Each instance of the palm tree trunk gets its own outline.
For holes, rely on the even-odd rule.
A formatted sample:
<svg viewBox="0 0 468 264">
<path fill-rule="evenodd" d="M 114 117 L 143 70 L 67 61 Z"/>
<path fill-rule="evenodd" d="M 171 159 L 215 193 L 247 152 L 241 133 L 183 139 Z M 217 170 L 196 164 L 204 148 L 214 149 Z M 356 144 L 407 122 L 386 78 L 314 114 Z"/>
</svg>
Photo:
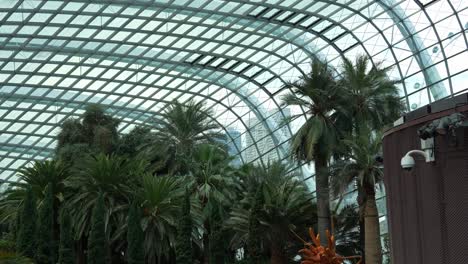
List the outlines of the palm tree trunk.
<svg viewBox="0 0 468 264">
<path fill-rule="evenodd" d="M 318 226 L 318 232 L 322 238 L 322 239 L 326 238 L 326 230 L 330 230 L 330 212 L 329 183 L 329 179 L 327 169 L 327 159 L 318 155 L 315 159 L 316 185 L 317 206 Z"/>
<path fill-rule="evenodd" d="M 287 263 L 286 258 L 284 254 L 283 249 L 280 245 L 274 242 L 273 241 L 270 248 L 271 252 L 270 259 L 270 264 L 285 264 Z"/>
<path fill-rule="evenodd" d="M 370 188 L 366 188 L 366 195 L 365 210 L 364 214 L 365 228 L 365 258 L 367 264 L 382 264 L 382 250 L 380 240 L 380 229 L 379 220 L 375 197 L 375 191 L 372 185 L 372 191 L 367 191 Z"/>
<path fill-rule="evenodd" d="M 361 264 L 365 264 L 365 225 L 364 221 L 365 203 L 366 200 L 363 186 L 358 182 L 357 183 L 357 200 L 359 216 L 359 250 L 362 257 L 362 261 Z"/>
</svg>

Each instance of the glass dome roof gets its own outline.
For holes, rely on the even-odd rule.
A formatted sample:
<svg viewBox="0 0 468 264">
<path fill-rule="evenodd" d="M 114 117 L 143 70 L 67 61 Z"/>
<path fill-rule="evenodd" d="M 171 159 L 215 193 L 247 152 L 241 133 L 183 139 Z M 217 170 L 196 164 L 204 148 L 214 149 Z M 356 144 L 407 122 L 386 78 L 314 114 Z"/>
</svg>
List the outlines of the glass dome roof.
<svg viewBox="0 0 468 264">
<path fill-rule="evenodd" d="M 392 78 L 401 79 L 400 92 L 408 111 L 468 89 L 467 39 L 468 21 L 468 2 L 464 0 L 417 1 L 409 0 L 318 0 L 314 1 L 286 0 L 225 1 L 169 0 L 144 1 L 102 0 L 97 3 L 82 0 L 70 1 L 32 1 L 0 0 L 0 180 L 15 181 L 15 170 L 32 160 L 48 158 L 54 152 L 59 126 L 64 119 L 80 115 L 87 104 L 96 103 L 106 106 L 107 111 L 123 120 L 120 130 L 125 133 L 135 126 L 156 119 L 171 101 L 185 102 L 189 100 L 203 101 L 216 113 L 213 119 L 223 126 L 241 161 L 263 163 L 272 158 L 285 158 L 288 139 L 304 120 L 297 119 L 285 126 L 281 120 L 291 114 L 303 113 L 302 109 L 280 107 L 280 97 L 289 91 L 283 85 L 309 71 L 311 59 L 326 60 L 338 68 L 342 57 L 354 58 L 357 54 L 365 54 L 391 68 Z"/>
</svg>

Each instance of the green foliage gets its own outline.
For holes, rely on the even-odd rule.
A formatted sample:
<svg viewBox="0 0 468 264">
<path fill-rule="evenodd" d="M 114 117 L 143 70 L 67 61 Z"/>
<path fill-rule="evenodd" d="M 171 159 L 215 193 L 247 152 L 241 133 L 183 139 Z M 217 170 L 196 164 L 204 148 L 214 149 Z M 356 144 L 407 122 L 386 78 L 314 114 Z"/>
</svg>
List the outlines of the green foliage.
<svg viewBox="0 0 468 264">
<path fill-rule="evenodd" d="M 106 239 L 105 222 L 105 207 L 103 195 L 100 193 L 98 198 L 93 211 L 91 224 L 91 228 L 88 239 L 87 264 L 105 264 L 106 262 L 107 251 L 106 248 L 107 243 Z"/>
<path fill-rule="evenodd" d="M 348 205 L 344 206 L 334 218 L 335 229 L 334 229 L 336 241 L 336 251 L 342 256 L 348 256 L 361 255 L 363 249 L 360 246 L 359 216 L 359 212 L 355 205 Z"/>
<path fill-rule="evenodd" d="M 72 226 L 72 222 L 69 214 L 67 209 L 63 208 L 61 213 L 60 220 L 60 240 L 59 255 L 59 259 L 58 264 L 72 264 L 76 263 L 74 247 L 73 231 Z"/>
<path fill-rule="evenodd" d="M 260 186 L 254 196 L 252 208 L 251 208 L 249 216 L 249 221 L 247 241 L 246 245 L 247 249 L 247 259 L 250 264 L 258 264 L 262 257 L 262 251 L 260 234 L 261 230 L 259 219 L 261 219 L 261 213 L 263 202 L 263 198 L 262 187 Z"/>
<path fill-rule="evenodd" d="M 70 154 L 75 153 L 77 149 L 81 149 L 84 145 L 88 145 L 88 151 L 95 153 L 103 152 L 108 154 L 115 150 L 119 138 L 117 130 L 120 121 L 105 113 L 104 109 L 98 105 L 91 104 L 87 106 L 85 112 L 80 120 L 78 119 L 67 119 L 61 126 L 61 130 L 58 135 L 58 142 L 56 152 L 59 157 L 74 164 L 76 160 L 71 159 Z"/>
<path fill-rule="evenodd" d="M 46 189 L 44 198 L 41 206 L 38 213 L 37 238 L 36 237 L 37 246 L 37 250 L 35 256 L 35 261 L 39 264 L 55 264 L 57 251 L 56 246 L 56 242 L 54 238 L 54 219 L 55 215 L 54 210 L 54 195 L 53 185 L 49 184 Z"/>
<path fill-rule="evenodd" d="M 130 210 L 128 215 L 127 232 L 127 260 L 128 264 L 141 264 L 145 263 L 144 244 L 144 235 L 143 231 L 141 227 L 141 208 L 135 202 L 130 206 Z"/>
<path fill-rule="evenodd" d="M 66 200 L 66 205 L 74 222 L 74 226 L 78 237 L 83 237 L 90 229 L 91 218 L 92 212 L 97 200 L 96 193 L 102 193 L 106 199 L 106 203 L 115 207 L 122 206 L 127 206 L 130 198 L 138 187 L 141 176 L 144 173 L 147 163 L 143 160 L 120 157 L 116 155 L 109 155 L 99 154 L 97 155 L 88 157 L 80 162 L 72 171 L 72 174 L 65 183 L 70 190 Z M 125 221 L 128 212 L 121 210 L 109 211 L 113 208 L 108 208 L 108 213 L 106 213 L 106 221 L 117 227 L 124 226 L 121 221 Z M 123 236 L 125 232 L 118 234 L 111 234 L 114 240 L 119 239 L 126 240 Z M 112 223 L 114 220 L 119 222 Z"/>
<path fill-rule="evenodd" d="M 309 74 L 304 76 L 294 83 L 289 84 L 293 91 L 293 93 L 285 95 L 282 99 L 283 105 L 292 106 L 298 106 L 304 108 L 309 116 L 306 121 L 292 137 L 291 150 L 292 158 L 298 161 L 314 162 L 316 176 L 315 179 L 317 201 L 318 229 L 320 235 L 325 238 L 325 231 L 330 228 L 330 210 L 327 167 L 331 155 L 335 153 L 342 131 L 341 129 L 345 126 L 348 114 L 344 106 L 349 103 L 345 99 L 343 86 L 337 84 L 334 74 L 334 70 L 329 65 L 318 60 L 314 60 Z M 297 114 L 290 119 L 299 117 Z"/>
<path fill-rule="evenodd" d="M 33 264 L 33 261 L 30 259 L 20 255 L 17 253 L 9 251 L 1 251 L 0 249 L 0 263 L 5 264 Z"/>
<path fill-rule="evenodd" d="M 155 263 L 158 259 L 165 260 L 170 259 L 170 254 L 176 242 L 176 238 L 177 228 L 180 221 L 181 206 L 182 206 L 185 189 L 190 178 L 186 177 L 161 176 L 155 177 L 150 175 L 143 176 L 142 188 L 136 192 L 140 197 L 143 202 L 144 214 L 142 221 L 145 235 L 145 254 L 149 263 Z M 199 242 L 200 232 L 202 228 L 200 207 L 195 199 L 192 199 L 191 215 L 193 223 L 192 236 L 192 240 L 197 243 Z"/>
<path fill-rule="evenodd" d="M 334 149 L 337 142 L 339 132 L 336 128 L 337 122 L 341 121 L 344 114 L 342 106 L 344 105 L 343 90 L 341 86 L 337 85 L 332 68 L 328 65 L 315 59 L 312 65 L 310 74 L 304 76 L 297 81 L 287 85 L 292 88 L 293 92 L 282 97 L 282 105 L 304 107 L 310 116 L 298 131 L 293 135 L 291 147 L 292 157 L 300 161 L 304 161 L 309 162 L 315 159 L 317 155 L 327 159 Z M 293 120 L 300 116 L 292 116 Z"/>
<path fill-rule="evenodd" d="M 49 184 L 53 185 L 54 193 L 54 197 L 63 197 L 64 187 L 63 183 L 69 174 L 67 168 L 62 162 L 55 160 L 43 160 L 41 161 L 33 161 L 32 166 L 28 166 L 20 169 L 18 175 L 20 181 L 15 183 L 11 183 L 9 189 L 3 193 L 0 199 L 0 222 L 12 222 L 15 218 L 19 208 L 24 201 L 28 188 L 31 188 L 40 205 L 44 196 L 44 191 Z M 54 203 L 59 204 L 58 198 Z"/>
<path fill-rule="evenodd" d="M 137 126 L 127 134 L 123 135 L 121 138 L 116 152 L 120 155 L 126 155 L 131 157 L 132 156 L 140 154 L 142 148 L 147 145 L 151 143 L 153 135 L 150 128 L 141 126 Z"/>
<path fill-rule="evenodd" d="M 298 179 L 294 172 L 290 173 L 290 167 L 278 161 L 266 165 L 266 168 L 259 167 L 255 167 L 241 179 L 239 191 L 243 197 L 233 208 L 227 221 L 227 228 L 232 229 L 235 233 L 232 239 L 231 243 L 234 248 L 242 248 L 248 239 L 250 216 L 250 211 L 253 207 L 252 198 L 252 194 L 257 192 L 250 186 L 261 186 L 259 191 L 262 196 L 261 210 L 257 211 L 259 226 L 260 241 L 264 245 L 278 249 L 278 254 L 286 255 L 291 258 L 295 256 L 299 247 L 290 248 L 296 241 L 293 235 L 292 231 L 298 234 L 302 234 L 307 228 L 314 225 L 316 220 L 316 208 L 312 201 L 312 195 L 302 181 Z"/>
<path fill-rule="evenodd" d="M 36 199 L 32 188 L 28 188 L 26 192 L 26 196 L 23 205 L 23 207 L 20 212 L 20 228 L 18 232 L 17 243 L 17 251 L 26 257 L 33 258 L 35 254 L 36 247 L 36 243 L 35 239 L 36 235 Z"/>
<path fill-rule="evenodd" d="M 5 252 L 14 252 L 16 247 L 14 242 L 9 240 L 2 240 L 4 239 L 0 240 L 0 251 Z"/>
<path fill-rule="evenodd" d="M 192 221 L 190 211 L 191 204 L 190 201 L 190 194 L 187 189 L 184 196 L 184 201 L 182 205 L 181 215 L 180 222 L 177 232 L 176 255 L 177 264 L 189 264 L 193 263 L 192 254 L 192 243 L 191 239 L 192 229 Z"/>
<path fill-rule="evenodd" d="M 381 63 L 377 63 L 372 67 L 368 67 L 372 65 L 368 56 L 357 56 L 354 63 L 347 59 L 343 60 L 341 75 L 339 82 L 343 88 L 347 101 L 343 106 L 346 107 L 349 114 L 348 122 L 352 122 L 351 127 L 355 129 L 357 134 L 361 133 L 360 126 L 367 126 L 372 129 L 379 130 L 397 119 L 402 114 L 403 106 L 399 94 L 397 86 L 398 81 L 390 80 L 388 73 L 392 68 L 384 68 Z"/>
<path fill-rule="evenodd" d="M 220 126 L 211 119 L 212 111 L 206 108 L 203 102 L 197 102 L 192 101 L 182 104 L 174 100 L 169 106 L 162 115 L 161 123 L 155 135 L 154 145 L 160 148 L 155 151 L 163 151 L 166 156 L 165 162 L 169 173 L 174 174 L 185 174 L 189 169 L 189 165 L 195 146 L 205 143 L 217 144 L 220 140 L 225 139 L 225 135 L 219 132 Z"/>
</svg>

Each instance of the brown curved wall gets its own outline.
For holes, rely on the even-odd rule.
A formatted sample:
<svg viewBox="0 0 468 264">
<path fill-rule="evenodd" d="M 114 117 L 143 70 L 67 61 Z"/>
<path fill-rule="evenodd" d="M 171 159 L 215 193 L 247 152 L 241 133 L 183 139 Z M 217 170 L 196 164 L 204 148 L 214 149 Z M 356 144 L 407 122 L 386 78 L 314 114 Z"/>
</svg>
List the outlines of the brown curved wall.
<svg viewBox="0 0 468 264">
<path fill-rule="evenodd" d="M 403 125 L 401 129 L 395 129 L 386 135 L 383 142 L 385 173 L 385 185 L 387 193 L 387 203 L 392 250 L 393 264 L 457 264 L 468 263 L 468 128 L 459 128 L 456 132 L 456 140 L 443 136 L 437 136 L 435 141 L 436 147 L 436 160 L 434 164 L 426 163 L 422 160 L 417 160 L 415 168 L 409 172 L 401 169 L 400 160 L 409 150 L 420 149 L 420 140 L 417 134 L 417 129 L 432 119 L 440 118 L 441 113 L 429 114 L 419 121 L 415 120 Z M 468 110 L 464 113 L 468 116 Z"/>
</svg>

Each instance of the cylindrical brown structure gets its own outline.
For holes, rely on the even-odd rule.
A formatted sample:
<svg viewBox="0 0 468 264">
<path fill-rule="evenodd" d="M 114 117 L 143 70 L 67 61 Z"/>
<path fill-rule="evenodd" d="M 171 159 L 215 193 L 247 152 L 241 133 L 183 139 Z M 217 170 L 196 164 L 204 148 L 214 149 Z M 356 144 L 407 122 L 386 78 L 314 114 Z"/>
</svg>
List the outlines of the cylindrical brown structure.
<svg viewBox="0 0 468 264">
<path fill-rule="evenodd" d="M 383 143 L 385 174 L 385 182 L 393 264 L 459 264 L 468 263 L 468 127 L 459 127 L 456 131 L 455 136 L 447 135 L 439 135 L 435 137 L 435 163 L 427 163 L 421 158 L 415 158 L 416 162 L 414 168 L 410 171 L 403 170 L 400 164 L 401 159 L 409 150 L 421 149 L 421 142 L 417 132 L 420 127 L 436 119 L 458 112 L 468 116 L 468 107 L 462 100 L 468 101 L 467 94 L 441 102 L 407 115 L 407 120 L 401 125 L 392 129 L 385 134 Z"/>
</svg>

